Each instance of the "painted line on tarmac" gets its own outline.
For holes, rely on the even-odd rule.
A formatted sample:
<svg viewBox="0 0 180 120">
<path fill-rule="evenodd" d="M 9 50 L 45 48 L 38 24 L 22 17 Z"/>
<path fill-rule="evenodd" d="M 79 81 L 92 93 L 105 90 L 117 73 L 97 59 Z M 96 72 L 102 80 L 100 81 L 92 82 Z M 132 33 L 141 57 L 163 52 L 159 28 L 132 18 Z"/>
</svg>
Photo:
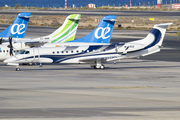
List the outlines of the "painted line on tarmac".
<svg viewBox="0 0 180 120">
<path fill-rule="evenodd" d="M 142 86 L 113 86 L 109 87 L 96 87 L 94 88 L 101 89 L 150 89 L 159 88 L 163 88 L 161 87 L 156 87 Z"/>
</svg>

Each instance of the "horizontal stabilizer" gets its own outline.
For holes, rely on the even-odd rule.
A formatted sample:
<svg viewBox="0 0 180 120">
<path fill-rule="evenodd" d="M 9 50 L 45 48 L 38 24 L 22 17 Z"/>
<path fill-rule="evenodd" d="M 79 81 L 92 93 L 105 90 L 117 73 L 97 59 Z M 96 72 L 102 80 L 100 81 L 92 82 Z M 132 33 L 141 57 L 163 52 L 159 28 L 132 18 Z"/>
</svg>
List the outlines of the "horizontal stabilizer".
<svg viewBox="0 0 180 120">
<path fill-rule="evenodd" d="M 156 27 L 160 27 L 166 29 L 167 29 L 168 26 L 174 24 L 172 23 L 166 23 L 162 24 L 157 24 L 153 26 Z"/>
<path fill-rule="evenodd" d="M 69 20 L 80 20 L 80 18 L 69 18 Z"/>
<path fill-rule="evenodd" d="M 110 21 L 113 22 L 118 20 L 115 19 L 104 19 L 104 21 Z"/>
<path fill-rule="evenodd" d="M 18 17 L 23 18 L 30 18 L 31 17 L 31 13 L 25 12 L 23 13 L 18 14 Z"/>
</svg>

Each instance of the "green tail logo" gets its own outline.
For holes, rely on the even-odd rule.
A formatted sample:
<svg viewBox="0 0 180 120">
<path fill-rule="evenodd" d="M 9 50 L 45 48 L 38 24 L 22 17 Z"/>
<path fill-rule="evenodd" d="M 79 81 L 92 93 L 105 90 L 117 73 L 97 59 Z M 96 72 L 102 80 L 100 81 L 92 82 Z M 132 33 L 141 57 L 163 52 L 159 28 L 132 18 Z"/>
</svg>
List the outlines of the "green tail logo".
<svg viewBox="0 0 180 120">
<path fill-rule="evenodd" d="M 82 14 L 72 14 L 68 16 L 65 21 L 63 25 L 53 33 L 49 36 L 49 37 L 51 41 L 51 43 L 56 43 L 65 42 L 72 41 L 76 38 L 75 37 L 77 30 L 78 25 L 81 15 Z"/>
</svg>

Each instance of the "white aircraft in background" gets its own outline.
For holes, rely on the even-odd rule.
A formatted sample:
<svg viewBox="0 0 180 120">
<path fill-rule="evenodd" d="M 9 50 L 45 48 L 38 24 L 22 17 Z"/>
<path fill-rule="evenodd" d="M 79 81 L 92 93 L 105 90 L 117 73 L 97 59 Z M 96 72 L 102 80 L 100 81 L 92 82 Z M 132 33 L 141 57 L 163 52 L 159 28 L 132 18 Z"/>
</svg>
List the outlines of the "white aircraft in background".
<svg viewBox="0 0 180 120">
<path fill-rule="evenodd" d="M 13 23 L 14 24 L 11 24 L 8 28 L 7 27 L 4 31 L 0 32 L 0 53 L 2 50 L 2 46 L 6 45 L 4 46 L 6 46 L 6 51 L 5 49 L 2 51 L 6 52 L 5 51 L 7 52 L 10 48 L 11 53 L 9 54 L 12 54 L 12 49 L 13 51 L 12 44 L 8 44 L 8 42 L 6 42 L 9 38 L 9 42 L 12 43 L 12 39 L 13 38 L 9 36 L 13 36 L 14 38 L 13 40 L 20 40 L 24 39 L 28 25 L 30 17 L 31 17 L 31 13 L 27 12 L 22 12 L 24 13 L 19 13 Z M 5 57 L 0 55 L 0 60 L 2 56 L 3 57 Z"/>
<path fill-rule="evenodd" d="M 109 44 L 104 44 L 100 43 L 95 45 L 72 45 L 68 46 L 50 47 L 42 48 L 44 47 L 30 48 L 25 50 L 19 54 L 9 58 L 3 61 L 9 65 L 15 65 L 17 66 L 16 70 L 18 71 L 20 70 L 19 65 L 19 63 L 27 63 L 31 62 L 40 63 L 75 63 L 82 64 L 80 63 L 90 64 L 90 66 L 96 68 L 100 69 L 104 69 L 105 67 L 103 64 L 104 62 L 121 60 L 121 59 L 138 57 L 143 56 L 149 55 L 160 51 L 161 46 L 166 32 L 167 27 L 173 23 L 167 23 L 163 24 L 159 24 L 155 25 L 154 26 L 148 35 L 143 39 L 135 41 L 123 43 Z M 103 32 L 99 35 L 96 31 L 90 39 L 107 38 L 111 37 L 103 34 L 107 32 Z"/>
<path fill-rule="evenodd" d="M 5 42 L 0 44 L 0 61 L 2 61 L 6 59 L 15 54 L 21 53 L 19 52 L 22 50 L 28 48 L 34 47 L 38 47 L 43 45 L 46 44 L 45 46 L 47 47 L 48 45 L 53 44 L 53 45 L 58 43 L 71 41 L 75 39 L 75 37 L 77 30 L 78 25 L 81 15 L 82 14 L 72 14 L 68 16 L 62 26 L 60 27 L 55 31 L 51 34 L 46 36 L 41 37 L 32 39 L 28 38 L 21 38 L 20 40 L 20 37 L 16 38 L 14 38 L 15 37 L 14 34 L 10 34 L 11 37 L 7 36 L 9 37 L 9 42 Z M 21 30 L 25 27 L 23 25 L 22 29 L 21 26 L 16 24 L 11 26 L 16 26 L 12 29 L 6 28 L 12 33 L 21 33 L 26 34 L 24 33 L 26 32 Z M 17 31 L 15 32 L 13 32 L 13 31 L 15 27 L 17 27 Z M 3 31 L 4 34 L 8 32 L 6 29 L 5 31 Z M 21 16 L 22 18 L 22 15 Z M 27 26 L 26 27 L 27 29 Z M 12 38 L 13 36 L 13 39 Z"/>
</svg>

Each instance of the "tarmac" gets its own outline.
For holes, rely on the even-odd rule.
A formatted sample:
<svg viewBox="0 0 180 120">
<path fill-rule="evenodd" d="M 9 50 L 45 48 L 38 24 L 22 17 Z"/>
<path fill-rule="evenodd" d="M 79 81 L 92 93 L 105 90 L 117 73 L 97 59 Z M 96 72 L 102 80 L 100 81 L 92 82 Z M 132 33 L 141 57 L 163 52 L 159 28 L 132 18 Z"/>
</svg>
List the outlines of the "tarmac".
<svg viewBox="0 0 180 120">
<path fill-rule="evenodd" d="M 130 59 L 126 59 L 119 61 L 114 65 L 113 62 L 105 63 L 106 69 L 102 70 L 89 68 L 91 67 L 86 64 L 43 64 L 43 68 L 37 65 L 29 66 L 25 65 L 21 66 L 21 71 L 15 71 L 15 66 L 8 66 L 3 63 L 0 63 L 0 119 L 7 120 L 84 120 L 117 120 L 121 119 L 132 120 L 180 120 L 180 61 L 178 61 L 179 57 L 173 58 L 179 55 L 179 41 L 173 36 L 165 36 L 165 47 L 158 54 L 150 55 L 150 58 Z M 54 29 L 48 29 L 42 28 L 43 31 L 38 32 L 41 28 L 37 29 L 31 28 L 28 27 L 27 37 L 38 37 L 38 35 L 45 35 Z M 116 42 L 119 40 L 123 40 L 128 41 L 138 39 L 131 37 L 126 38 L 118 37 L 118 31 L 115 30 L 113 36 L 112 42 Z M 82 37 L 89 33 L 89 30 L 82 32 L 77 32 L 77 37 Z M 157 60 L 158 55 L 161 59 Z M 168 54 L 172 54 L 169 58 Z M 137 37 L 144 37 L 141 35 Z"/>
<path fill-rule="evenodd" d="M 0 119 L 24 119 L 22 120 L 31 119 L 46 119 L 50 120 L 54 119 L 69 120 L 87 120 L 91 119 L 106 120 L 120 120 L 118 119 L 135 120 L 153 119 L 160 120 L 179 120 L 180 116 L 180 62 L 170 62 L 150 60 L 133 59 L 123 60 L 116 64 L 110 63 L 105 64 L 107 69 L 101 70 L 89 68 L 89 65 L 64 65 L 58 64 L 44 65 L 42 68 L 37 65 L 31 66 L 21 66 L 21 71 L 17 71 L 11 66 L 7 66 L 0 62 L 0 77 L 1 75 L 0 84 Z"/>
</svg>

